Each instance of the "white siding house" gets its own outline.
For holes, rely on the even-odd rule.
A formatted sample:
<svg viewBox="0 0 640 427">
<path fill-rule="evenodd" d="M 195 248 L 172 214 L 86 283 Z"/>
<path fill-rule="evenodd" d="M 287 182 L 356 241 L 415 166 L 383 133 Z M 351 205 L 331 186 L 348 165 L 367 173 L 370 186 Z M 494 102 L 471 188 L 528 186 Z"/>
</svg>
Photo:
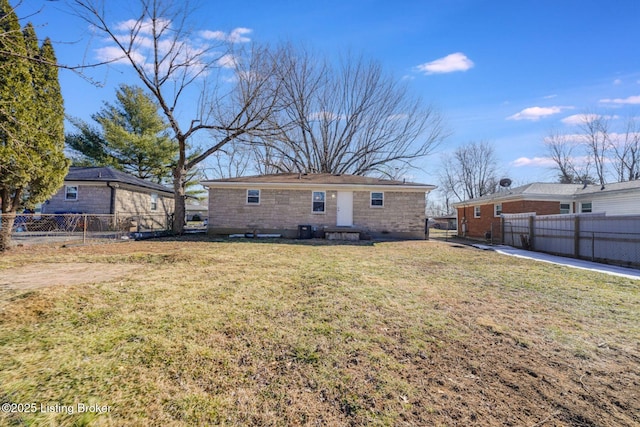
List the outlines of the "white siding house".
<svg viewBox="0 0 640 427">
<path fill-rule="evenodd" d="M 591 203 L 591 212 L 596 213 L 605 213 L 610 216 L 613 215 L 625 215 L 640 214 L 640 180 L 617 183 L 607 184 L 602 188 L 599 186 L 589 186 L 586 188 L 578 190 L 575 194 L 576 208 L 576 213 L 587 213 L 583 208 L 588 208 Z"/>
</svg>

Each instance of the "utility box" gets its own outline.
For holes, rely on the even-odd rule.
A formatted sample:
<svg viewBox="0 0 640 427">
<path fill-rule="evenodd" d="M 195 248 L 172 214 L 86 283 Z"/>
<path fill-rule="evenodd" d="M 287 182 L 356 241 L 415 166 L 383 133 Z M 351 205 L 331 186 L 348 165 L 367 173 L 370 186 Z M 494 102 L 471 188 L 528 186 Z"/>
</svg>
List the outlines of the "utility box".
<svg viewBox="0 0 640 427">
<path fill-rule="evenodd" d="M 311 239 L 313 236 L 313 230 L 311 225 L 298 225 L 298 238 L 301 239 Z"/>
</svg>

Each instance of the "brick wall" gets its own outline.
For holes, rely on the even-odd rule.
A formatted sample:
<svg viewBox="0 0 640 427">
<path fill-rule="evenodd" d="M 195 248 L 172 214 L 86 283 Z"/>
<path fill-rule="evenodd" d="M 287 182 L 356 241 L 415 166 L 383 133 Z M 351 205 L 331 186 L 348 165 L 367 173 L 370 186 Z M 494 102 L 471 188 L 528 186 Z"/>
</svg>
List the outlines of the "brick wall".
<svg viewBox="0 0 640 427">
<path fill-rule="evenodd" d="M 125 188 L 119 187 L 116 192 L 116 197 L 115 210 L 118 214 L 147 215 L 165 215 L 174 213 L 174 198 L 158 194 L 157 210 L 151 210 L 151 192 L 145 192 L 135 191 L 129 188 Z"/>
<path fill-rule="evenodd" d="M 473 238 L 484 238 L 486 233 L 492 231 L 494 239 L 499 236 L 500 230 L 500 217 L 494 216 L 494 209 L 495 203 L 480 205 L 480 218 L 474 218 L 474 206 L 458 207 L 458 227 L 459 233 L 463 233 L 462 223 L 465 216 L 467 221 L 467 229 L 466 236 Z M 516 201 L 502 202 L 502 213 L 519 213 L 534 212 L 539 215 L 560 214 L 560 201 L 533 201 L 520 200 Z"/>
<path fill-rule="evenodd" d="M 77 200 L 65 200 L 65 185 L 44 204 L 42 212 L 47 214 L 51 214 L 67 212 L 78 213 L 103 214 L 110 214 L 111 193 L 111 189 L 104 184 L 88 185 L 77 185 L 78 189 L 78 196 Z"/>
<path fill-rule="evenodd" d="M 43 206 L 43 213 L 51 214 L 65 212 L 96 214 L 111 214 L 111 188 L 104 183 L 78 184 L 78 200 L 65 200 L 65 185 L 49 200 Z M 152 215 L 164 215 L 174 213 L 174 199 L 165 195 L 158 194 L 158 207 L 156 211 L 151 211 L 151 193 L 137 191 L 131 188 L 119 187 L 116 191 L 115 213 L 131 215 L 147 214 Z"/>
<path fill-rule="evenodd" d="M 260 205 L 251 205 L 246 203 L 246 189 L 230 189 L 210 188 L 209 193 L 209 232 L 217 234 L 238 233 L 256 230 L 263 233 L 270 232 L 278 232 L 292 237 L 296 235 L 298 225 L 312 225 L 320 230 L 336 226 L 337 190 L 327 190 L 325 200 L 325 213 L 312 213 L 312 190 L 288 190 L 262 189 L 260 193 Z M 370 208 L 370 191 L 355 191 L 353 198 L 353 227 L 368 232 L 374 235 L 381 234 L 395 235 L 399 237 L 424 238 L 425 204 L 425 197 L 423 192 L 408 193 L 392 192 L 384 192 L 384 208 Z"/>
<path fill-rule="evenodd" d="M 374 234 L 386 234 L 409 233 L 407 237 L 424 238 L 425 230 L 425 207 L 426 201 L 424 192 L 384 192 L 384 207 L 370 207 L 370 192 L 354 192 L 353 215 L 354 227 L 364 229 Z"/>
</svg>

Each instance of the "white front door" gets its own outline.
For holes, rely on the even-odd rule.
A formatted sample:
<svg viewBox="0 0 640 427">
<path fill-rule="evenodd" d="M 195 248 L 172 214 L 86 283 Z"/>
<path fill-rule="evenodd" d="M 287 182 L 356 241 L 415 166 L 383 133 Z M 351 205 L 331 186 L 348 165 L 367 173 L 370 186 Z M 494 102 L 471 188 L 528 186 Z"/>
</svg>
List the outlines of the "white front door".
<svg viewBox="0 0 640 427">
<path fill-rule="evenodd" d="M 353 224 L 353 192 L 345 191 L 337 191 L 337 213 L 336 226 L 344 226 L 351 227 Z"/>
</svg>

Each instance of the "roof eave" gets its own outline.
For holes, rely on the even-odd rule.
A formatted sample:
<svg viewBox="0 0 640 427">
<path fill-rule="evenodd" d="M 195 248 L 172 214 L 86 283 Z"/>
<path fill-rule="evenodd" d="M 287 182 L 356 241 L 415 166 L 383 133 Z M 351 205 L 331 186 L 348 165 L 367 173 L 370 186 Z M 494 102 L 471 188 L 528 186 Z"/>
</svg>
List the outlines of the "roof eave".
<svg viewBox="0 0 640 427">
<path fill-rule="evenodd" d="M 311 183 L 307 182 L 301 183 L 258 182 L 235 182 L 205 181 L 201 181 L 200 184 L 208 188 L 243 188 L 256 187 L 268 189 L 320 189 L 357 190 L 363 190 L 370 191 L 373 189 L 390 191 L 409 192 L 418 192 L 423 191 L 428 192 L 433 190 L 437 187 L 433 185 L 425 185 L 417 184 L 413 185 L 399 184 L 364 184 L 342 183 Z"/>
</svg>

